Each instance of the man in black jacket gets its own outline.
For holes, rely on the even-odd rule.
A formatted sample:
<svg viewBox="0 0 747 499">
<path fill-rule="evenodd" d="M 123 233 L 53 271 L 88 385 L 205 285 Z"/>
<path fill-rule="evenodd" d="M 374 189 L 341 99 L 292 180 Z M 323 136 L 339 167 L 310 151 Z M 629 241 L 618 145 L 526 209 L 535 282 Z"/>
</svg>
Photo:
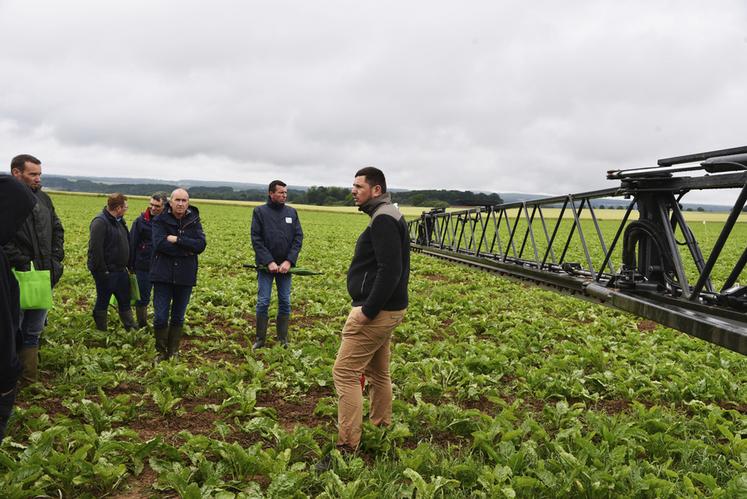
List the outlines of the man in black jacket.
<svg viewBox="0 0 747 499">
<path fill-rule="evenodd" d="M 147 308 L 150 301 L 152 286 L 149 275 L 153 253 L 152 236 L 152 220 L 163 212 L 167 199 L 167 194 L 163 192 L 156 192 L 151 196 L 148 207 L 132 224 L 130 232 L 130 269 L 135 272 L 139 288 L 140 298 L 135 304 L 135 308 L 138 327 L 147 327 Z"/>
<path fill-rule="evenodd" d="M 255 264 L 266 268 L 257 272 L 258 288 L 256 311 L 256 339 L 252 349 L 262 348 L 265 344 L 267 327 L 269 320 L 268 311 L 271 298 L 273 280 L 275 281 L 278 294 L 278 311 L 276 320 L 277 336 L 281 344 L 288 347 L 288 333 L 291 308 L 290 300 L 292 276 L 288 271 L 295 265 L 302 246 L 303 233 L 298 215 L 295 209 L 286 205 L 287 195 L 287 185 L 279 180 L 274 180 L 269 185 L 267 204 L 254 207 L 251 226 L 251 239 L 255 254 Z"/>
<path fill-rule="evenodd" d="M 18 326 L 20 313 L 18 284 L 11 271 L 11 267 L 5 255 L 4 249 L 0 246 L 0 441 L 2 441 L 15 399 L 17 382 L 22 370 L 22 364 L 16 352 L 21 340 Z M 0 180 L 0 236 L 0 245 L 4 245 L 14 238 L 19 228 L 29 216 L 38 199 L 26 186 L 7 175 L 1 175 Z"/>
<path fill-rule="evenodd" d="M 128 208 L 127 199 L 122 193 L 113 193 L 107 197 L 107 206 L 91 221 L 87 266 L 95 281 L 97 298 L 92 313 L 97 330 L 106 331 L 108 324 L 108 307 L 112 293 L 116 297 L 120 319 L 127 331 L 136 327 L 132 314 L 130 286 L 128 269 L 129 257 L 129 232 L 123 217 Z"/>
<path fill-rule="evenodd" d="M 64 232 L 62 224 L 56 213 L 52 202 L 48 195 L 41 190 L 41 180 L 42 170 L 40 160 L 30 155 L 23 154 L 11 159 L 11 172 L 14 177 L 29 188 L 38 201 L 30 214 L 17 231 L 11 241 L 4 245 L 4 249 L 11 266 L 17 270 L 28 271 L 33 263 L 35 270 L 50 270 L 52 287 L 58 282 L 63 272 L 64 244 Z M 22 341 L 20 354 L 24 367 L 22 378 L 23 383 L 32 383 L 38 380 L 38 352 L 41 334 L 45 325 L 48 310 L 21 310 L 19 325 Z"/>
<path fill-rule="evenodd" d="M 361 375 L 365 375 L 369 385 L 371 422 L 376 426 L 391 424 L 392 392 L 389 368 L 390 356 L 390 340 L 394 328 L 402 322 L 408 303 L 408 290 L 410 251 L 408 229 L 404 218 L 387 193 L 385 175 L 377 168 L 367 167 L 357 171 L 352 190 L 352 195 L 358 208 L 372 218 L 357 241 L 353 258 L 348 271 L 347 282 L 348 291 L 352 299 L 352 307 L 342 332 L 342 339 L 333 370 L 335 388 L 339 398 L 338 413 L 338 446 L 343 452 L 356 450 L 361 439 L 362 411 Z"/>
</svg>

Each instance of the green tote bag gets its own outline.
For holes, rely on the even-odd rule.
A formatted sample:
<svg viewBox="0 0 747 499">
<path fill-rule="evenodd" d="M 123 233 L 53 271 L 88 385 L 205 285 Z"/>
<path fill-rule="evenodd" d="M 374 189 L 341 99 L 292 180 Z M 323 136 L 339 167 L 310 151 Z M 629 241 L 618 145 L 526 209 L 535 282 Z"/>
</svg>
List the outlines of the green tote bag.
<svg viewBox="0 0 747 499">
<path fill-rule="evenodd" d="M 130 306 L 135 305 L 136 302 L 140 300 L 141 297 L 138 282 L 135 274 L 129 274 L 130 291 L 131 297 L 131 301 Z M 109 305 L 116 307 L 118 306 L 115 295 L 113 293 L 110 298 Z"/>
<path fill-rule="evenodd" d="M 35 270 L 33 263 L 31 261 L 31 266 L 29 271 L 20 271 L 13 269 L 13 273 L 19 285 L 20 291 L 20 308 L 24 310 L 47 309 L 52 309 L 52 298 L 51 275 L 49 270 Z"/>
</svg>

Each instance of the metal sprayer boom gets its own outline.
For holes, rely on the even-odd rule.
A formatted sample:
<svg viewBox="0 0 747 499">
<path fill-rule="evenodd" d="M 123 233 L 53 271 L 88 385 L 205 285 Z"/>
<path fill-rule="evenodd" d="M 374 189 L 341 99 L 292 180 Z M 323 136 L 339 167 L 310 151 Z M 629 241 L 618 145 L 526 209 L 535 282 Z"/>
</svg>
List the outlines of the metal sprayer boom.
<svg viewBox="0 0 747 499">
<path fill-rule="evenodd" d="M 747 243 L 737 241 L 734 229 L 747 201 L 747 146 L 657 160 L 655 167 L 608 171 L 608 179 L 619 180 L 620 185 L 614 188 L 448 212 L 442 209 L 428 211 L 409 223 L 412 248 L 416 251 L 532 282 L 632 313 L 740 353 L 747 355 Z M 725 224 L 719 227 L 715 241 L 706 241 L 704 233 L 698 237 L 686 220 L 680 203 L 690 190 L 738 189 Z M 611 197 L 626 209 L 613 236 L 605 238 L 597 216 L 598 205 Z M 726 246 L 737 249 L 737 255 L 722 252 Z M 705 256 L 701 248 L 710 249 Z"/>
</svg>

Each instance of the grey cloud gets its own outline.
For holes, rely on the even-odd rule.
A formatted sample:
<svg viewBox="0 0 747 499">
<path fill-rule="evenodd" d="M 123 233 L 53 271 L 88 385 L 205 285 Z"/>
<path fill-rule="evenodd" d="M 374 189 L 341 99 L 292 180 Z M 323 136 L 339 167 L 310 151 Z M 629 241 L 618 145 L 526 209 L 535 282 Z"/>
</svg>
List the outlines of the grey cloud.
<svg viewBox="0 0 747 499">
<path fill-rule="evenodd" d="M 699 2 L 399 2 L 353 3 L 335 2 L 107 2 L 75 1 L 59 3 L 0 2 L 0 64 L 9 76 L 0 81 L 0 114 L 7 126 L 0 128 L 0 146 L 10 157 L 21 142 L 27 150 L 47 149 L 65 160 L 55 163 L 67 173 L 79 173 L 80 154 L 97 153 L 122 174 L 137 176 L 156 171 L 161 178 L 205 177 L 205 163 L 214 163 L 233 180 L 264 181 L 267 171 L 283 171 L 292 183 L 348 185 L 351 171 L 362 164 L 376 164 L 395 173 L 394 186 L 429 188 L 466 188 L 503 191 L 570 192 L 606 187 L 605 169 L 651 165 L 659 157 L 737 145 L 745 140 L 740 118 L 745 114 L 747 79 L 746 7 L 739 1 L 714 2 L 706 8 Z"/>
</svg>

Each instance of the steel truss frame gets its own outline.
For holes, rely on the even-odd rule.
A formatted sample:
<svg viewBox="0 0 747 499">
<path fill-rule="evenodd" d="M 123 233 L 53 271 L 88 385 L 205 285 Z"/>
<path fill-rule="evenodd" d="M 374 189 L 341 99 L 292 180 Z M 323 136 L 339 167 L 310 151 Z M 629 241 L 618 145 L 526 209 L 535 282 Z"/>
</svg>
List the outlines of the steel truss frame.
<svg viewBox="0 0 747 499">
<path fill-rule="evenodd" d="M 608 171 L 608 178 L 620 181 L 620 187 L 491 206 L 482 206 L 458 211 L 432 210 L 409 222 L 411 246 L 416 251 L 528 281 L 632 313 L 740 353 L 747 355 L 747 286 L 738 284 L 739 277 L 746 281 L 747 245 L 734 265 L 724 263 L 723 251 L 747 202 L 747 150 L 747 146 L 659 160 L 658 167 Z M 684 195 L 692 190 L 741 189 L 706 260 L 701 249 L 702 245 L 685 219 L 680 203 Z M 620 198 L 626 209 L 613 237 L 606 241 L 592 200 L 602 198 Z M 730 271 L 720 287 L 714 286 L 714 268 L 725 269 Z M 674 175 L 693 171 L 706 173 L 698 177 Z M 683 256 L 680 247 L 686 248 L 687 260 Z"/>
</svg>

